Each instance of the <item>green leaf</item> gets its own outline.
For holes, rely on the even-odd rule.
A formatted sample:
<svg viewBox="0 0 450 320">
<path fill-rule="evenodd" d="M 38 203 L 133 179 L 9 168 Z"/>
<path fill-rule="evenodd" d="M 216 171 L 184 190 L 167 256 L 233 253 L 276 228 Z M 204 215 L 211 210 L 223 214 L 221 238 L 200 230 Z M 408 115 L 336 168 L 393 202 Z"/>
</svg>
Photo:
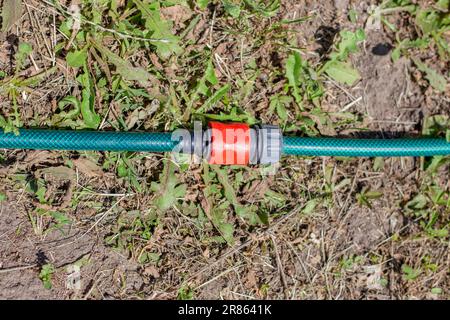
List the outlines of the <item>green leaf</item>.
<svg viewBox="0 0 450 320">
<path fill-rule="evenodd" d="M 96 129 L 100 123 L 101 119 L 99 115 L 95 112 L 95 94 L 93 91 L 93 85 L 88 72 L 85 67 L 85 72 L 81 75 L 78 78 L 83 87 L 81 94 L 82 94 L 82 98 L 80 106 L 81 112 L 85 126 L 88 128 Z"/>
<path fill-rule="evenodd" d="M 233 188 L 228 179 L 226 169 L 220 169 L 220 166 L 214 165 L 210 165 L 216 173 L 219 181 L 222 185 L 224 189 L 224 193 L 225 197 L 233 206 L 237 215 L 241 217 L 251 225 L 257 224 L 262 222 L 261 221 L 256 213 L 253 209 L 253 207 L 245 206 L 241 205 L 237 198 L 236 194 Z"/>
<path fill-rule="evenodd" d="M 2 13 L 1 11 L 2 23 L 2 27 L 0 31 L 5 32 L 9 30 L 21 17 L 22 13 L 22 0 L 3 0 Z"/>
<path fill-rule="evenodd" d="M 179 198 L 183 198 L 186 192 L 186 184 L 179 184 L 178 180 L 175 175 L 175 166 L 172 161 L 168 160 L 164 160 L 164 168 L 162 173 L 160 176 L 160 183 L 152 182 L 151 187 L 151 191 L 157 192 L 157 196 L 155 197 L 154 204 L 162 211 L 168 210 L 171 207 L 177 202 Z"/>
<path fill-rule="evenodd" d="M 209 91 L 207 83 L 208 83 L 214 86 L 214 85 L 218 84 L 218 80 L 216 76 L 214 66 L 211 59 L 208 62 L 207 67 L 205 73 L 202 77 L 198 82 L 196 91 L 195 91 L 194 95 L 203 94 L 201 95 L 207 96 Z"/>
<path fill-rule="evenodd" d="M 285 195 L 282 194 L 269 189 L 269 190 L 266 191 L 264 195 L 264 202 L 266 202 L 276 207 L 281 207 L 285 205 L 287 200 L 286 199 Z"/>
<path fill-rule="evenodd" d="M 382 192 L 376 191 L 369 191 L 364 194 L 364 196 L 368 199 L 376 199 L 380 198 L 383 194 Z"/>
<path fill-rule="evenodd" d="M 401 48 L 402 47 L 398 46 L 392 51 L 391 56 L 391 58 L 393 62 L 395 62 L 400 58 L 401 54 Z"/>
<path fill-rule="evenodd" d="M 224 97 L 231 87 L 230 84 L 226 84 L 215 92 L 212 96 L 208 98 L 205 102 L 197 111 L 197 113 L 199 113 L 206 112 L 209 108 L 213 107 Z"/>
<path fill-rule="evenodd" d="M 277 14 L 278 11 L 280 7 L 280 0 L 263 1 L 259 0 L 260 1 L 254 0 L 244 0 L 244 3 L 253 11 L 262 15 L 266 17 L 271 17 Z"/>
<path fill-rule="evenodd" d="M 343 83 L 348 85 L 352 85 L 356 83 L 360 78 L 359 71 L 352 67 L 350 63 L 338 61 L 331 61 L 331 63 L 328 63 L 324 71 L 332 78 L 338 82 Z"/>
<path fill-rule="evenodd" d="M 419 48 L 423 49 L 428 47 L 430 42 L 429 38 L 419 38 L 414 40 L 406 39 L 402 40 L 393 51 L 391 55 L 391 57 L 394 62 L 398 60 L 400 57 L 402 50 L 406 50 L 412 48 Z"/>
<path fill-rule="evenodd" d="M 46 191 L 45 182 L 45 181 L 40 179 L 37 181 L 37 185 L 35 190 L 34 191 L 36 197 L 40 203 L 44 204 L 47 202 L 45 198 Z"/>
<path fill-rule="evenodd" d="M 439 228 L 441 229 L 435 228 L 428 228 L 427 230 L 428 234 L 432 237 L 441 238 L 445 238 L 448 236 L 449 232 L 449 230 L 445 228 Z"/>
<path fill-rule="evenodd" d="M 421 270 L 419 269 L 415 269 L 405 264 L 403 264 L 402 267 L 402 271 L 404 275 L 404 279 L 409 281 L 413 281 L 414 280 L 421 274 Z"/>
<path fill-rule="evenodd" d="M 434 294 L 439 295 L 440 293 L 441 295 L 443 291 L 442 289 L 438 287 L 435 287 L 431 289 L 431 293 Z"/>
<path fill-rule="evenodd" d="M 227 242 L 228 243 L 232 245 L 234 242 L 234 236 L 233 238 L 234 232 L 234 226 L 230 223 L 222 223 L 219 225 L 219 229 L 220 231 L 222 236 Z"/>
<path fill-rule="evenodd" d="M 90 41 L 92 42 L 96 49 L 106 56 L 109 62 L 113 64 L 116 68 L 116 72 L 120 74 L 125 80 L 131 81 L 135 81 L 139 82 L 143 86 L 148 85 L 149 81 L 154 79 L 154 76 L 152 75 L 142 67 L 135 67 L 128 61 L 122 58 L 105 47 L 100 43 L 91 39 Z"/>
<path fill-rule="evenodd" d="M 363 29 L 359 29 L 355 31 L 357 32 L 353 32 L 346 30 L 341 31 L 340 34 L 341 39 L 337 47 L 337 51 L 331 54 L 331 60 L 340 60 L 342 61 L 347 59 L 349 54 L 354 53 L 358 51 L 358 44 L 363 41 L 364 41 L 366 37 Z"/>
<path fill-rule="evenodd" d="M 26 59 L 28 55 L 32 53 L 32 46 L 28 43 L 24 42 L 20 42 L 19 44 L 17 53 L 15 54 L 16 66 L 16 72 L 19 72 L 22 68 L 24 66 L 25 60 Z"/>
<path fill-rule="evenodd" d="M 228 1 L 224 1 L 223 3 L 225 11 L 231 16 L 234 18 L 238 18 L 240 15 L 241 10 L 239 5 Z"/>
<path fill-rule="evenodd" d="M 7 198 L 6 194 L 2 193 L 0 193 L 0 202 L 2 202 L 6 200 L 7 200 Z"/>
<path fill-rule="evenodd" d="M 278 116 L 282 121 L 286 121 L 288 117 L 286 106 L 293 101 L 291 97 L 283 96 L 279 96 L 278 94 L 273 96 L 270 100 L 269 109 L 271 112 L 276 111 L 276 112 Z"/>
<path fill-rule="evenodd" d="M 71 120 L 78 116 L 80 114 L 81 108 L 81 104 L 79 100 L 76 97 L 72 96 L 68 96 L 64 98 L 58 103 L 58 107 L 60 110 L 64 110 L 65 106 L 72 105 L 74 108 L 71 110 L 66 112 L 66 111 L 61 111 L 60 113 L 56 114 L 53 120 L 55 122 L 57 122 L 61 120 Z"/>
<path fill-rule="evenodd" d="M 348 13 L 348 17 L 351 22 L 355 24 L 357 23 L 358 15 L 357 11 L 355 9 L 351 9 Z"/>
<path fill-rule="evenodd" d="M 18 50 L 19 54 L 25 55 L 25 56 L 31 53 L 32 51 L 32 46 L 28 43 L 24 42 L 20 42 L 19 45 Z"/>
<path fill-rule="evenodd" d="M 117 167 L 117 173 L 119 177 L 124 178 L 122 177 L 127 177 L 129 174 L 129 172 L 125 163 L 122 161 Z"/>
<path fill-rule="evenodd" d="M 244 122 L 250 125 L 253 125 L 259 122 L 259 121 L 255 119 L 252 115 L 247 112 L 243 112 L 240 110 L 238 110 L 236 106 L 233 106 L 229 112 L 223 112 L 221 110 L 218 114 L 216 113 L 211 114 L 207 113 L 202 114 L 205 118 L 219 121 L 224 122 L 228 121 L 233 122 Z"/>
<path fill-rule="evenodd" d="M 53 229 L 60 230 L 62 233 L 62 228 L 67 225 L 70 225 L 71 223 L 71 219 L 64 214 L 63 213 L 51 211 L 52 212 L 48 212 L 48 216 L 49 214 L 54 220 L 54 224 L 46 231 L 55 230 Z"/>
<path fill-rule="evenodd" d="M 438 0 L 436 3 L 436 7 L 437 7 L 442 10 L 445 11 L 449 10 L 450 8 L 450 0 Z"/>
<path fill-rule="evenodd" d="M 373 166 L 373 170 L 376 171 L 381 171 L 384 167 L 384 158 L 382 157 L 376 157 L 374 160 Z"/>
<path fill-rule="evenodd" d="M 302 210 L 302 213 L 308 215 L 312 214 L 314 211 L 317 205 L 318 201 L 317 199 L 312 199 L 307 202 L 305 206 Z"/>
<path fill-rule="evenodd" d="M 418 59 L 414 58 L 412 58 L 418 69 L 426 74 L 425 77 L 433 88 L 441 92 L 445 92 L 447 83 L 445 78 L 440 74 L 436 71 L 428 66 Z"/>
<path fill-rule="evenodd" d="M 218 84 L 218 80 L 215 71 L 214 66 L 211 59 L 210 59 L 208 63 L 206 71 L 204 77 L 204 79 L 210 83 L 211 85 L 215 85 Z"/>
<path fill-rule="evenodd" d="M 300 76 L 302 61 L 300 54 L 297 52 L 295 52 L 289 56 L 286 62 L 285 70 L 285 75 L 288 80 L 289 87 L 292 89 L 292 94 L 299 105 L 301 105 L 303 99 L 302 98 L 299 87 L 300 85 Z"/>
<path fill-rule="evenodd" d="M 357 202 L 362 206 L 364 205 L 370 208 L 371 208 L 371 205 L 369 200 L 374 199 L 380 198 L 383 194 L 381 192 L 375 191 L 371 191 L 366 187 L 364 187 L 361 191 L 361 192 L 356 194 Z"/>
<path fill-rule="evenodd" d="M 69 66 L 77 68 L 77 67 L 81 67 L 86 63 L 87 59 L 87 54 L 86 50 L 78 50 L 70 52 L 69 52 L 66 57 L 66 60 Z"/>
<path fill-rule="evenodd" d="M 191 94 L 188 107 L 192 108 L 195 103 L 198 99 L 200 94 L 204 96 L 209 96 L 210 94 L 210 89 L 208 83 L 213 86 L 217 84 L 218 84 L 218 80 L 216 76 L 214 66 L 211 59 L 210 59 L 207 64 L 206 70 L 204 74 L 201 78 L 197 83 L 196 88 L 192 94 Z"/>
<path fill-rule="evenodd" d="M 423 135 L 431 136 L 435 136 L 436 137 L 442 134 L 447 130 L 450 129 L 450 117 L 449 117 L 445 115 L 433 115 L 435 116 L 425 117 L 422 132 Z"/>
<path fill-rule="evenodd" d="M 200 9 L 206 9 L 206 8 L 208 5 L 210 1 L 211 0 L 196 0 L 196 2 Z"/>
<path fill-rule="evenodd" d="M 416 17 L 416 23 L 420 28 L 422 31 L 424 35 L 428 35 L 432 33 L 433 32 L 438 30 L 441 24 L 442 18 L 441 13 L 435 10 L 428 8 L 427 9 L 423 9 L 417 12 Z"/>
<path fill-rule="evenodd" d="M 213 208 L 211 213 L 212 221 L 214 225 L 220 233 L 223 238 L 228 244 L 233 245 L 234 243 L 234 237 L 233 237 L 235 229 L 233 225 L 227 221 L 228 212 L 228 208 L 229 202 L 225 202 L 218 207 Z"/>
<path fill-rule="evenodd" d="M 45 289 L 51 289 L 52 287 L 52 276 L 55 271 L 54 266 L 51 264 L 47 264 L 43 265 L 39 274 L 39 277 L 43 283 Z"/>
<path fill-rule="evenodd" d="M 319 70 L 319 74 L 324 71 L 332 78 L 337 81 L 348 85 L 352 85 L 357 82 L 360 78 L 359 72 L 347 61 L 349 54 L 358 51 L 358 44 L 366 38 L 364 31 L 362 29 L 358 29 L 355 33 L 347 30 L 340 31 L 340 37 L 341 39 L 336 50 L 330 56 L 330 60 L 324 64 L 324 66 Z"/>
<path fill-rule="evenodd" d="M 426 197 L 422 194 L 417 194 L 413 199 L 409 201 L 406 205 L 407 208 L 413 210 L 418 210 L 422 209 L 426 207 L 428 201 Z"/>
<path fill-rule="evenodd" d="M 178 301 L 179 300 L 192 300 L 193 298 L 194 293 L 192 289 L 190 287 L 183 285 L 183 286 L 179 288 L 177 296 Z"/>
<path fill-rule="evenodd" d="M 151 38 L 161 41 L 154 41 L 153 44 L 155 45 L 157 54 L 163 59 L 167 59 L 173 54 L 180 54 L 182 50 L 178 43 L 180 38 L 174 35 L 173 35 L 171 30 L 172 26 L 172 22 L 161 19 L 160 12 L 160 6 L 159 2 L 154 2 L 150 4 L 145 3 L 141 0 L 133 0 L 145 20 L 145 26 L 151 33 Z"/>
</svg>

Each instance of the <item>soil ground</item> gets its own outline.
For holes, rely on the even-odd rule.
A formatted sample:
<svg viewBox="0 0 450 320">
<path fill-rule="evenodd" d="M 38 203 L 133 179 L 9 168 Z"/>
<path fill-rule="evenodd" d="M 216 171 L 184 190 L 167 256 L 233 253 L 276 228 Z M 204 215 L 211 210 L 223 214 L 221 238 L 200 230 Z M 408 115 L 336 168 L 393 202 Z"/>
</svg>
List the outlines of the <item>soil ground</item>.
<svg viewBox="0 0 450 320">
<path fill-rule="evenodd" d="M 216 240 L 221 236 L 210 217 L 202 166 L 194 165 L 176 175 L 188 188 L 184 198 L 163 212 L 154 208 L 155 193 L 150 187 L 139 190 L 133 180 L 117 173 L 118 159 L 108 168 L 108 153 L 2 150 L 1 154 L 0 191 L 6 197 L 0 204 L 0 299 L 308 299 L 431 299 L 450 298 L 450 255 L 448 235 L 432 236 L 425 228 L 430 212 L 439 214 L 435 227 L 443 230 L 449 226 L 450 205 L 430 205 L 418 212 L 408 209 L 411 200 L 424 193 L 429 199 L 428 186 L 439 186 L 447 196 L 450 190 L 448 161 L 431 174 L 423 168 L 430 159 L 411 158 L 357 159 L 285 157 L 274 175 L 263 175 L 260 168 L 224 169 L 242 206 L 264 208 L 269 223 L 251 226 L 235 214 L 235 207 L 226 207 L 227 221 L 234 226 L 233 243 Z M 437 115 L 450 116 L 450 93 L 433 90 L 409 57 L 404 55 L 394 62 L 389 54 L 378 54 L 375 48 L 396 46 L 395 33 L 384 25 L 375 30 L 367 30 L 368 9 L 375 1 L 283 1 L 275 16 L 263 19 L 255 15 L 244 21 L 228 17 L 220 4 L 211 4 L 206 9 L 166 10 L 163 14 L 174 21 L 173 28 L 179 35 L 196 16 L 199 20 L 183 41 L 189 42 L 181 59 L 164 61 L 142 49 L 128 59 L 138 66 L 153 65 L 163 95 L 188 81 L 186 74 L 195 74 L 195 52 L 210 50 L 219 82 L 231 84 L 237 92 L 237 79 L 248 79 L 243 66 L 255 63 L 259 71 L 254 80 L 254 92 L 241 100 L 243 110 L 266 123 L 282 124 L 278 116 L 269 110 L 271 96 L 285 91 L 284 65 L 290 52 L 282 42 L 298 45 L 304 58 L 313 66 L 319 65 L 328 54 L 340 30 L 366 29 L 366 39 L 350 58 L 362 79 L 353 86 L 342 85 L 328 77 L 323 78 L 324 93 L 319 108 L 329 114 L 348 113 L 358 118 L 358 122 L 329 126 L 317 121 L 315 127 L 321 135 L 373 137 L 419 136 L 426 118 Z M 56 64 L 58 71 L 18 98 L 20 117 L 25 127 L 48 126 L 61 99 L 69 94 L 80 95 L 75 78 L 77 70 L 66 66 L 63 53 L 55 54 L 55 45 L 63 37 L 53 32 L 53 24 L 59 25 L 63 19 L 59 11 L 45 1 L 25 0 L 22 17 L 0 41 L 0 69 L 10 74 L 16 63 L 12 57 L 20 40 L 33 44 L 33 61 L 28 57 L 23 76 L 31 76 Z M 154 104 L 146 101 L 140 110 L 145 115 L 137 120 L 135 110 L 124 111 L 124 118 L 132 129 L 163 130 L 170 123 L 183 123 L 182 117 L 151 110 Z M 163 168 L 164 155 L 145 154 L 132 159 L 137 184 L 147 186 L 158 180 Z M 433 48 L 425 51 L 413 50 L 411 56 L 419 58 L 449 78 L 449 64 L 441 59 Z M 388 18 L 398 24 L 402 35 L 415 36 L 418 32 L 410 15 L 400 11 Z M 99 102 L 96 109 L 106 120 L 105 130 L 118 110 L 113 100 L 108 106 Z M 43 197 L 53 202 L 39 201 L 37 192 L 30 191 L 30 182 L 40 179 L 46 183 Z M 0 100 L 3 116 L 13 112 L 10 97 L 3 93 Z M 45 288 L 42 274 L 44 265 L 52 265 L 51 288 Z M 277 22 L 309 16 L 307 20 L 269 31 Z M 63 213 L 71 222 L 58 225 L 53 212 Z M 153 221 L 146 238 L 146 228 L 135 221 Z M 375 192 L 366 205 L 362 200 L 367 190 Z M 291 120 L 297 109 L 291 104 L 286 108 Z M 72 276 L 79 277 L 78 287 L 68 284 Z M 356 12 L 357 21 L 350 21 L 349 13 Z M 92 73 L 104 73 L 100 67 Z M 429 2 L 417 1 L 423 7 Z M 61 169 L 65 176 L 58 179 Z"/>
</svg>

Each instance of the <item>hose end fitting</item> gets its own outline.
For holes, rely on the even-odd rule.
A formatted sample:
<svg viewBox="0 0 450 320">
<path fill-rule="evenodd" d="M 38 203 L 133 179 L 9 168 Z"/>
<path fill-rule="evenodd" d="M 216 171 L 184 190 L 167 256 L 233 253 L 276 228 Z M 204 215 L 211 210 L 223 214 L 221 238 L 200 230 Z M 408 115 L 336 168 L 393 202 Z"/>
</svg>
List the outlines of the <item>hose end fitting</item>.
<svg viewBox="0 0 450 320">
<path fill-rule="evenodd" d="M 233 165 L 264 164 L 272 164 L 276 163 L 280 160 L 282 151 L 282 133 L 279 127 L 271 125 L 260 125 L 250 128 L 247 124 L 239 123 L 231 123 L 209 122 L 209 128 L 206 133 L 207 138 L 204 147 L 208 155 L 208 161 L 210 164 Z"/>
<path fill-rule="evenodd" d="M 282 152 L 283 142 L 283 138 L 281 130 L 278 126 L 272 125 L 257 125 L 251 129 L 254 133 L 254 137 L 251 141 L 250 162 L 252 164 L 274 164 L 280 161 Z"/>
</svg>

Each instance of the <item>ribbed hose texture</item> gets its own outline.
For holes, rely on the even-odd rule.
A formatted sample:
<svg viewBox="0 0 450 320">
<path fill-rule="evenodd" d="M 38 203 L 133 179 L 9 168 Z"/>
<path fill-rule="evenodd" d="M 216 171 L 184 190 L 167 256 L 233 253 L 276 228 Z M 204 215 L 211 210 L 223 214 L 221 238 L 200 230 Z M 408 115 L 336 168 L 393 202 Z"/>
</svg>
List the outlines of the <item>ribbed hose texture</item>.
<svg viewBox="0 0 450 320">
<path fill-rule="evenodd" d="M 314 138 L 290 137 L 288 136 L 283 138 L 283 153 L 287 155 L 320 156 L 337 156 L 360 157 L 389 157 L 412 156 L 421 156 L 450 155 L 450 144 L 445 139 L 431 138 L 405 139 L 349 139 L 327 138 Z"/>
<path fill-rule="evenodd" d="M 86 150 L 109 151 L 136 151 L 159 152 L 165 152 L 172 151 L 177 142 L 171 140 L 171 133 L 122 132 L 79 131 L 55 130 L 44 130 L 24 129 L 19 131 L 19 136 L 12 133 L 5 134 L 0 129 L 0 148 L 15 149 L 37 149 L 60 150 Z"/>
<path fill-rule="evenodd" d="M 171 152 L 178 142 L 171 140 L 171 133 L 122 132 L 78 131 L 56 130 L 45 130 L 23 129 L 18 136 L 12 133 L 5 134 L 0 129 L 0 148 L 15 149 L 79 150 L 123 151 Z M 450 144 L 444 139 L 421 138 L 417 139 L 348 139 L 326 138 L 307 138 L 284 136 L 283 141 L 283 153 L 287 155 L 322 156 L 384 157 L 450 155 Z"/>
</svg>

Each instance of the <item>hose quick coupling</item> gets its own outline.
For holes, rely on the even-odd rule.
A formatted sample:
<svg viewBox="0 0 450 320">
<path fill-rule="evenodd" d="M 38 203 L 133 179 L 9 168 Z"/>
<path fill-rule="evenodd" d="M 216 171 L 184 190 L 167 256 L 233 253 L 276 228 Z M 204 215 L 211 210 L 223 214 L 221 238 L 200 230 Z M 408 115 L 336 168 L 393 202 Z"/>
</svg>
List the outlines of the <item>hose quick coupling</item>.
<svg viewBox="0 0 450 320">
<path fill-rule="evenodd" d="M 283 147 L 283 139 L 281 130 L 278 126 L 270 125 L 258 125 L 251 127 L 247 124 L 241 123 L 232 123 L 208 122 L 208 129 L 203 129 L 200 122 L 194 122 L 194 131 L 187 134 L 183 134 L 175 130 L 173 140 L 181 141 L 179 151 L 186 153 L 194 154 L 196 159 L 206 159 L 210 164 L 229 165 L 270 164 L 276 163 L 280 160 Z"/>
</svg>

